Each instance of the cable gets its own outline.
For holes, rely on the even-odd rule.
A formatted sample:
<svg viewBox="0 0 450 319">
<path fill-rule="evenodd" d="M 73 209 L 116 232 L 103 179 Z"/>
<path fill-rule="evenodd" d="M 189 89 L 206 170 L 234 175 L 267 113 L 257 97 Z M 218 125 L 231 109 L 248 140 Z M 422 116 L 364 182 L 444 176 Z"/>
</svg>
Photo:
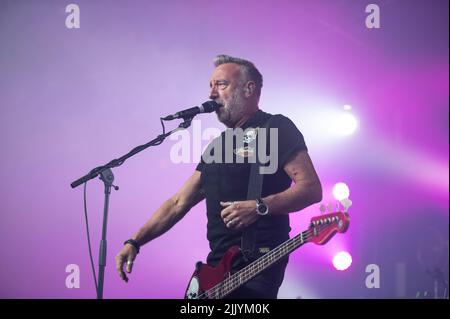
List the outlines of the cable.
<svg viewBox="0 0 450 319">
<path fill-rule="evenodd" d="M 85 182 L 84 185 L 84 209 L 86 226 L 88 243 L 90 260 L 91 264 L 92 270 L 96 292 L 98 291 L 98 286 L 96 274 L 95 270 L 94 265 L 92 254 L 90 239 L 90 235 L 88 218 L 87 209 L 87 201 L 86 190 L 87 182 Z"/>
<path fill-rule="evenodd" d="M 161 126 L 162 124 L 163 131 L 162 135 L 166 134 L 165 133 L 165 128 L 164 124 L 163 120 L 164 122 L 163 118 L 160 118 Z"/>
</svg>

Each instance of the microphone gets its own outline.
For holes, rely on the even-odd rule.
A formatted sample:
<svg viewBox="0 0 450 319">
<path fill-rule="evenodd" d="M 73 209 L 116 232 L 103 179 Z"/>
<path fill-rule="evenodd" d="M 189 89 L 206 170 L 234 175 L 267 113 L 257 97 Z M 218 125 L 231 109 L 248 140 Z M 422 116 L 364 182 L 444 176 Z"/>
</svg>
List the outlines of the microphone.
<svg viewBox="0 0 450 319">
<path fill-rule="evenodd" d="M 161 119 L 166 120 L 173 120 L 179 118 L 184 118 L 182 119 L 191 118 L 200 113 L 210 113 L 216 111 L 220 106 L 219 104 L 214 101 L 211 100 L 204 103 L 200 106 L 193 107 L 185 110 L 180 111 L 174 114 L 165 117 Z"/>
</svg>

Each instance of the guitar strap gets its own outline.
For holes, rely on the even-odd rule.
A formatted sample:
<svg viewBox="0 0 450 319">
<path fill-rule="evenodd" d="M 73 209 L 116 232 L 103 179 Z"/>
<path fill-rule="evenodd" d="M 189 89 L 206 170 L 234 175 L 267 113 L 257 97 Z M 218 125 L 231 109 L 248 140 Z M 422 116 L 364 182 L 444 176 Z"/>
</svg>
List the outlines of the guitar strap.
<svg viewBox="0 0 450 319">
<path fill-rule="evenodd" d="M 261 197 L 264 175 L 259 172 L 262 165 L 259 158 L 258 154 L 258 138 L 261 132 L 258 127 L 258 132 L 255 139 L 248 144 L 252 145 L 254 150 L 255 150 L 254 154 L 256 161 L 251 163 L 248 189 L 247 196 L 247 200 L 254 200 Z M 242 234 L 241 241 L 241 250 L 245 260 L 248 261 L 253 259 L 257 257 L 255 253 L 255 249 L 257 228 L 257 221 L 246 228 L 244 230 Z M 263 127 L 266 134 L 266 141 L 269 141 L 269 128 L 273 117 L 272 114 Z"/>
</svg>

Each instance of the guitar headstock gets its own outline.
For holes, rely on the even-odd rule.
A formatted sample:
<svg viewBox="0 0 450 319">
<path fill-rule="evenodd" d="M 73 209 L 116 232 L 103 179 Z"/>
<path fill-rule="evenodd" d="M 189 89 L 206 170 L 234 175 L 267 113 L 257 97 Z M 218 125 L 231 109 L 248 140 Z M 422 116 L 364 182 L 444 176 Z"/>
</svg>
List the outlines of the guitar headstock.
<svg viewBox="0 0 450 319">
<path fill-rule="evenodd" d="M 320 209 L 323 215 L 317 216 L 312 218 L 309 229 L 310 237 L 309 235 L 308 241 L 321 245 L 327 243 L 337 232 L 342 233 L 346 232 L 349 226 L 349 216 L 346 211 L 351 204 L 351 201 L 349 206 L 344 205 L 344 212 L 338 211 L 332 213 L 324 214 L 326 208 L 322 205 Z M 329 212 L 333 206 L 330 203 L 328 206 Z"/>
</svg>

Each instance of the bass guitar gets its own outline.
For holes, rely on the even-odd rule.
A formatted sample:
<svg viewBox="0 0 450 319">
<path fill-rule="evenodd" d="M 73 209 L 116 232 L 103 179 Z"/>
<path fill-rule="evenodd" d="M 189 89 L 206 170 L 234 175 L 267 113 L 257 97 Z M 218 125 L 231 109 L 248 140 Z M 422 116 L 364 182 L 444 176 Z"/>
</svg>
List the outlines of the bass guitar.
<svg viewBox="0 0 450 319">
<path fill-rule="evenodd" d="M 349 226 L 349 215 L 345 212 L 335 212 L 329 214 L 317 216 L 311 219 L 309 228 L 292 238 L 286 241 L 238 271 L 234 273 L 230 272 L 233 260 L 237 255 L 241 253 L 239 246 L 233 246 L 229 248 L 217 266 L 213 267 L 198 261 L 196 268 L 191 278 L 185 293 L 185 299 L 222 299 L 267 268 L 285 256 L 289 254 L 304 244 L 311 242 L 319 245 L 323 245 L 329 241 L 336 233 L 345 233 Z"/>
</svg>

